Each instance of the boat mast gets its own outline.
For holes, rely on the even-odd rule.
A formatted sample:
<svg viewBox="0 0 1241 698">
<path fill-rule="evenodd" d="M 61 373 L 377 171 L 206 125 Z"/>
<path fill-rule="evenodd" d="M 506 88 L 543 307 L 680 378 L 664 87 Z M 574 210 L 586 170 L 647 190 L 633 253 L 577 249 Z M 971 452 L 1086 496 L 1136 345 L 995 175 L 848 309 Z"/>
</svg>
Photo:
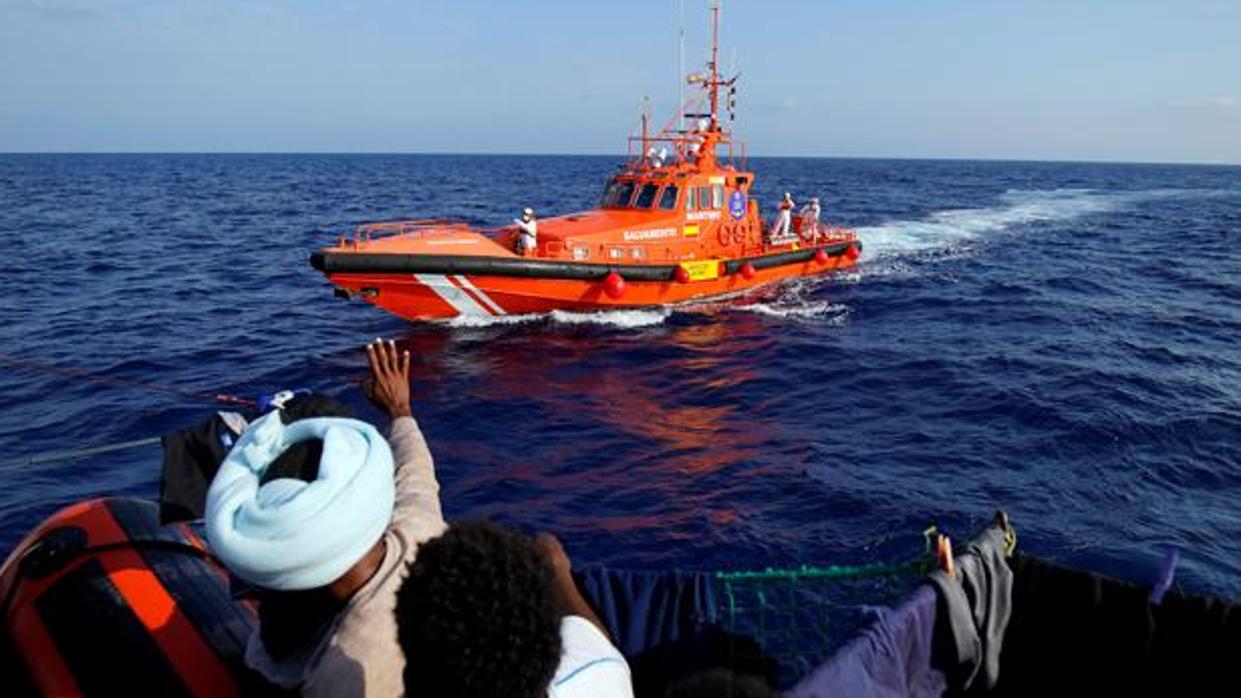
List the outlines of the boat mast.
<svg viewBox="0 0 1241 698">
<path fill-rule="evenodd" d="M 719 0 L 713 0 L 710 8 L 712 15 L 712 47 L 710 92 L 712 129 L 718 131 L 718 89 L 719 85 L 718 64 L 718 40 L 720 5 Z"/>
<path fill-rule="evenodd" d="M 677 81 L 678 87 L 678 95 L 677 110 L 678 116 L 678 129 L 683 132 L 685 128 L 685 101 L 684 90 L 685 80 L 684 57 L 685 33 L 685 19 L 684 0 L 679 0 L 680 17 L 679 30 L 678 61 Z"/>
<path fill-rule="evenodd" d="M 649 142 L 648 125 L 650 109 L 649 105 L 650 101 L 650 96 L 644 96 L 643 100 L 643 104 L 641 112 L 641 137 L 642 141 L 640 158 L 646 159 L 650 147 Z"/>
</svg>

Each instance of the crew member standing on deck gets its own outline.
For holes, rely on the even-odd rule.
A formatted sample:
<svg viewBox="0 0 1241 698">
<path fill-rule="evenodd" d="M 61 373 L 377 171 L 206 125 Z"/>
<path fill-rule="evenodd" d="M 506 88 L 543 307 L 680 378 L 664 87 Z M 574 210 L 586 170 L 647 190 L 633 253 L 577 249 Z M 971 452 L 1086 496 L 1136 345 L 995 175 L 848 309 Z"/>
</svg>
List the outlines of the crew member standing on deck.
<svg viewBox="0 0 1241 698">
<path fill-rule="evenodd" d="M 528 255 L 534 252 L 537 247 L 537 221 L 535 217 L 534 212 L 531 208 L 525 208 L 521 219 L 513 221 L 518 225 L 519 233 L 517 239 L 517 253 L 523 255 Z"/>
<path fill-rule="evenodd" d="M 805 240 L 813 242 L 817 240 L 820 222 L 821 210 L 818 197 L 812 197 L 807 205 L 798 212 L 801 219 L 801 235 Z"/>
<path fill-rule="evenodd" d="M 777 220 L 771 231 L 771 237 L 776 238 L 789 234 L 791 227 L 791 219 L 794 202 L 790 193 L 786 192 L 782 200 L 779 205 L 779 210 Z"/>
</svg>

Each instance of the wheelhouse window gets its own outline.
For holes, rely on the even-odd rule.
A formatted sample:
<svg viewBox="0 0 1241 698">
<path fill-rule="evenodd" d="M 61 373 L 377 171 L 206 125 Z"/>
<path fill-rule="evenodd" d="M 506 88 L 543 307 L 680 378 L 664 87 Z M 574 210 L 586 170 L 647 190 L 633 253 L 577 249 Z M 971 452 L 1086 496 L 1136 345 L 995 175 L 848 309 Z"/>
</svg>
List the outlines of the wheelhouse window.
<svg viewBox="0 0 1241 698">
<path fill-rule="evenodd" d="M 712 208 L 717 209 L 722 209 L 724 206 L 724 186 L 721 184 L 717 184 L 712 186 Z"/>
<path fill-rule="evenodd" d="M 711 190 L 711 187 L 707 186 L 697 187 L 698 207 L 702 209 L 719 208 L 719 206 L 713 206 Z"/>
<path fill-rule="evenodd" d="M 606 207 L 610 206 L 621 184 L 613 179 L 608 182 L 598 204 L 602 207 Z"/>
<path fill-rule="evenodd" d="M 696 189 L 693 187 L 687 187 L 684 207 L 687 212 L 691 212 L 697 209 Z"/>
<path fill-rule="evenodd" d="M 623 182 L 613 181 L 608 186 L 603 197 L 601 204 L 603 208 L 621 208 L 628 207 L 636 187 L 633 182 Z"/>
<path fill-rule="evenodd" d="M 673 211 L 676 207 L 679 190 L 677 186 L 673 185 L 667 185 L 664 189 L 659 201 L 659 208 Z"/>
<path fill-rule="evenodd" d="M 648 183 L 643 185 L 634 205 L 635 208 L 649 208 L 655 203 L 655 199 L 659 189 L 659 185 L 652 183 Z"/>
</svg>

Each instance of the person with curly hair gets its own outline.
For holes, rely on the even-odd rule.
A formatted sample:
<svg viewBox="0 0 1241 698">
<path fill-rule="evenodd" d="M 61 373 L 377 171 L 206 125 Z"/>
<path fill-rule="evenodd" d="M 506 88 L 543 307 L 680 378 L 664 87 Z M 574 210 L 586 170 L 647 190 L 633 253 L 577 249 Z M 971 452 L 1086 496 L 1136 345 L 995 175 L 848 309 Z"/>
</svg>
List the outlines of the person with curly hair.
<svg viewBox="0 0 1241 698">
<path fill-rule="evenodd" d="M 396 612 L 399 642 L 405 653 L 404 682 L 408 696 L 446 698 L 633 698 L 632 684 L 627 663 L 608 638 L 605 627 L 578 590 L 572 578 L 570 561 L 559 541 L 548 533 L 534 539 L 482 521 L 453 524 L 444 535 L 423 545 L 398 596 Z"/>
<path fill-rule="evenodd" d="M 205 528 L 211 548 L 232 574 L 258 589 L 259 626 L 246 643 L 245 663 L 274 685 L 310 696 L 401 696 L 405 692 L 401 677 L 405 656 L 398 644 L 395 614 L 397 591 L 422 542 L 438 537 L 445 529 L 433 459 L 410 409 L 409 352 L 399 353 L 394 342 L 378 340 L 366 347 L 371 373 L 366 395 L 393 420 L 385 438 L 376 428 L 328 404 L 295 401 L 250 423 L 226 456 L 207 491 Z"/>
</svg>

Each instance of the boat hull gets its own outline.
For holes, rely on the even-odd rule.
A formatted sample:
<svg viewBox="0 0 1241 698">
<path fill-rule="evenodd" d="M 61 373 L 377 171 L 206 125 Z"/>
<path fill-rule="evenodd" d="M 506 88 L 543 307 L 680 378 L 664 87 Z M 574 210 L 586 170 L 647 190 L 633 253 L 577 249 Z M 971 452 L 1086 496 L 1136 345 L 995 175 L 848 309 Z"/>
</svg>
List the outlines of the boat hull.
<svg viewBox="0 0 1241 698">
<path fill-rule="evenodd" d="M 27 536 L 0 568 L 0 672 L 4 694 L 64 696 L 97 695 L 148 695 L 239 696 L 261 687 L 248 685 L 244 661 L 245 646 L 258 621 L 252 606 L 232 599 L 227 573 L 209 553 L 204 542 L 185 524 L 161 525 L 157 504 L 132 498 L 105 498 L 76 503 L 56 513 Z"/>
<path fill-rule="evenodd" d="M 347 296 L 360 298 L 404 318 L 414 320 L 535 314 L 561 310 L 580 312 L 659 307 L 734 295 L 786 279 L 819 275 L 854 267 L 862 245 L 855 240 L 844 243 L 808 247 L 741 259 L 714 261 L 719 266 L 701 278 L 689 279 L 686 272 L 677 273 L 681 265 L 605 265 L 473 257 L 461 258 L 404 255 L 319 252 L 312 261 Z M 613 273 L 625 281 L 620 288 L 607 282 Z"/>
</svg>

